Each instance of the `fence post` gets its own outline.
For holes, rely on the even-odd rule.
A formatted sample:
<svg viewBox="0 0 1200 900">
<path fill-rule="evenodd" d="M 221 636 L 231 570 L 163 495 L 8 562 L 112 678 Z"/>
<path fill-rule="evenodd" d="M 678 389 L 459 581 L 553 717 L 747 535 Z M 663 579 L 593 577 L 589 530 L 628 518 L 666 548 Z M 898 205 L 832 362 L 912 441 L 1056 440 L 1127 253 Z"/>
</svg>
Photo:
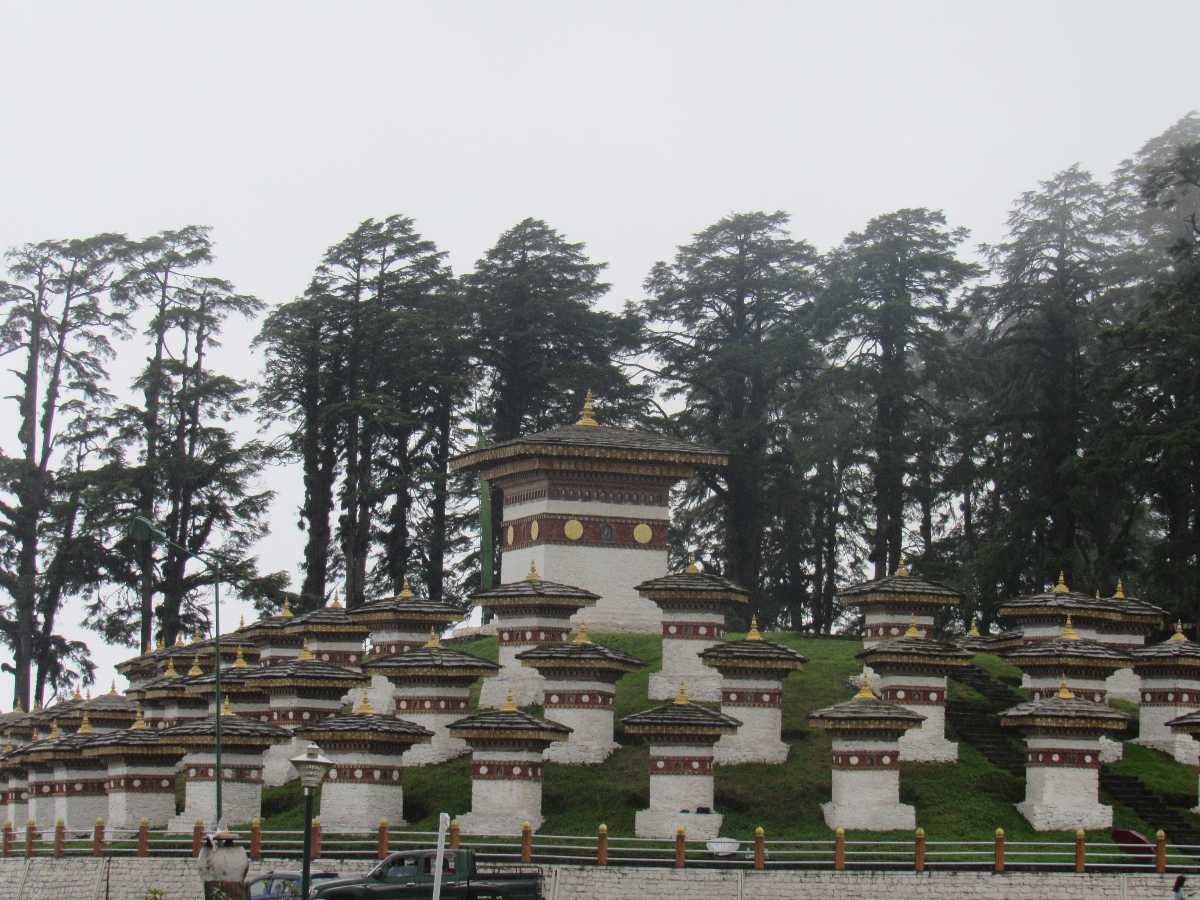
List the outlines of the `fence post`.
<svg viewBox="0 0 1200 900">
<path fill-rule="evenodd" d="M 13 834 L 13 825 L 11 821 L 6 821 L 3 828 L 3 847 L 2 852 L 4 857 L 8 857 L 12 854 Z"/>
<path fill-rule="evenodd" d="M 455 818 L 451 820 L 449 836 L 449 846 L 453 849 L 458 849 L 460 846 L 460 833 L 458 820 Z"/>
<path fill-rule="evenodd" d="M 57 857 L 63 856 L 65 851 L 65 823 L 63 818 L 56 819 L 54 835 L 54 845 L 53 854 Z"/>
<path fill-rule="evenodd" d="M 201 819 L 197 819 L 194 824 L 192 836 L 192 855 L 195 859 L 198 857 L 201 849 L 204 831 L 204 821 Z"/>
<path fill-rule="evenodd" d="M 253 817 L 250 823 L 249 844 L 249 856 L 251 860 L 261 860 L 262 856 L 262 821 L 260 817 Z"/>
<path fill-rule="evenodd" d="M 754 869 L 760 871 L 765 868 L 765 834 L 763 826 L 757 826 L 754 835 Z"/>
<path fill-rule="evenodd" d="M 915 834 L 914 861 L 915 871 L 919 873 L 925 871 L 926 836 L 923 828 L 917 827 Z"/>
<path fill-rule="evenodd" d="M 150 824 L 148 818 L 141 818 L 139 822 L 137 841 L 137 848 L 136 855 L 140 857 L 145 857 L 149 855 L 149 828 Z"/>
<path fill-rule="evenodd" d="M 686 863 L 686 829 L 682 826 L 678 826 L 676 830 L 675 843 L 675 853 L 674 868 L 679 869 L 684 868 Z"/>
<path fill-rule="evenodd" d="M 1082 873 L 1085 871 L 1086 859 L 1086 837 L 1084 829 L 1077 829 L 1075 836 L 1075 872 Z"/>
<path fill-rule="evenodd" d="M 105 821 L 101 818 L 97 818 L 94 828 L 92 852 L 92 856 L 99 856 L 103 855 L 105 840 Z"/>
<path fill-rule="evenodd" d="M 845 868 L 845 829 L 842 827 L 838 827 L 835 832 L 835 849 L 834 866 L 836 871 L 843 871 Z"/>
<path fill-rule="evenodd" d="M 1164 831 L 1160 829 L 1156 834 L 1155 863 L 1157 873 L 1165 873 L 1166 869 L 1166 835 Z"/>
<path fill-rule="evenodd" d="M 531 862 L 532 856 L 532 827 L 530 821 L 525 821 L 522 825 L 521 832 L 520 859 L 522 863 L 527 863 Z"/>
<path fill-rule="evenodd" d="M 377 841 L 377 858 L 382 859 L 386 857 L 390 851 L 390 843 L 389 830 L 390 824 L 388 819 L 385 818 L 380 820 L 378 824 Z"/>
<path fill-rule="evenodd" d="M 35 856 L 35 839 L 37 826 L 33 819 L 29 819 L 26 824 L 25 845 L 25 856 L 30 857 Z"/>
<path fill-rule="evenodd" d="M 311 848 L 310 859 L 314 860 L 321 858 L 322 848 L 322 830 L 320 817 L 316 817 L 312 820 L 311 841 Z"/>
<path fill-rule="evenodd" d="M 1005 869 L 1005 836 L 1003 828 L 997 828 L 995 832 L 995 854 L 994 871 L 997 873 L 1003 873 Z"/>
<path fill-rule="evenodd" d="M 597 841 L 597 865 L 605 867 L 608 863 L 608 829 L 606 824 L 600 824 L 598 828 Z"/>
</svg>

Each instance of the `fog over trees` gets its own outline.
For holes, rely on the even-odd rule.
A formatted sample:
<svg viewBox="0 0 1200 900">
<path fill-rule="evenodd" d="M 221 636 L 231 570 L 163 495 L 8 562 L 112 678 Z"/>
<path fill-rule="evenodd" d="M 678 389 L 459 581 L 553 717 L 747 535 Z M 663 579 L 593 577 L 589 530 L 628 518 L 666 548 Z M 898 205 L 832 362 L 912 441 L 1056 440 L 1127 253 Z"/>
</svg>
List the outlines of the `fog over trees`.
<svg viewBox="0 0 1200 900">
<path fill-rule="evenodd" d="M 16 451 L 0 457 L 0 636 L 13 654 L 14 699 L 28 706 L 93 676 L 87 643 L 64 636 L 63 604 L 82 598 L 89 630 L 138 650 L 210 626 L 203 593 L 215 576 L 180 553 L 128 538 L 131 517 L 149 517 L 187 551 L 221 560 L 222 581 L 265 611 L 314 608 L 338 590 L 349 607 L 398 592 L 405 581 L 434 597 L 462 598 L 479 583 L 480 552 L 478 484 L 447 469 L 457 451 L 574 421 L 590 388 L 601 423 L 653 429 L 723 449 L 731 464 L 680 487 L 674 499 L 673 560 L 695 550 L 707 567 L 752 587 L 760 624 L 823 633 L 857 626 L 835 601 L 836 586 L 894 571 L 903 558 L 919 573 L 959 586 L 967 600 L 944 626 L 990 625 L 1000 599 L 1042 588 L 1062 570 L 1072 588 L 1111 595 L 1117 584 L 1191 622 L 1200 618 L 1200 115 L 1190 113 L 1110 172 L 1054 171 L 1013 201 L 1003 240 L 984 247 L 936 208 L 883 209 L 833 247 L 817 248 L 776 209 L 736 211 L 658 251 L 640 298 L 617 313 L 603 309 L 605 263 L 550 222 L 526 217 L 501 234 L 469 271 L 453 272 L 435 238 L 401 210 L 336 231 L 301 297 L 250 297 L 223 277 L 208 228 L 180 222 L 152 235 L 110 234 L 40 241 L 8 249 L 0 282 L 0 349 L 20 388 L 2 401 L 17 429 Z M 212 351 L 232 329 L 253 331 L 260 377 L 252 382 L 214 368 Z M 297 572 L 266 572 L 251 550 L 266 529 L 291 530 L 302 560 Z M 293 521 L 269 520 L 268 466 L 304 484 Z M 108 372 L 117 353 L 144 361 L 131 383 L 118 383 Z"/>
</svg>

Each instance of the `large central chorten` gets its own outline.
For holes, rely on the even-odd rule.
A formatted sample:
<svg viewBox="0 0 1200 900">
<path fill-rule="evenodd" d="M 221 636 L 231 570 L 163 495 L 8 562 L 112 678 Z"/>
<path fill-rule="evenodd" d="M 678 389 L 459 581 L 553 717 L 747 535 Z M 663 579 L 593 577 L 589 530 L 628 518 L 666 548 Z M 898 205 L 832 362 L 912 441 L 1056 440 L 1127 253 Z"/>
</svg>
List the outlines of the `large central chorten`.
<svg viewBox="0 0 1200 900">
<path fill-rule="evenodd" d="M 580 611 L 574 618 L 594 631 L 659 633 L 662 615 L 653 602 L 639 596 L 634 585 L 666 575 L 668 568 L 669 491 L 675 482 L 692 477 L 700 466 L 725 466 L 729 458 L 720 451 L 645 431 L 602 425 L 594 418 L 590 391 L 579 422 L 470 451 L 451 460 L 452 471 L 476 471 L 500 490 L 503 495 L 501 584 L 519 581 L 532 566 L 563 583 L 581 586 L 601 596 L 595 606 Z"/>
</svg>

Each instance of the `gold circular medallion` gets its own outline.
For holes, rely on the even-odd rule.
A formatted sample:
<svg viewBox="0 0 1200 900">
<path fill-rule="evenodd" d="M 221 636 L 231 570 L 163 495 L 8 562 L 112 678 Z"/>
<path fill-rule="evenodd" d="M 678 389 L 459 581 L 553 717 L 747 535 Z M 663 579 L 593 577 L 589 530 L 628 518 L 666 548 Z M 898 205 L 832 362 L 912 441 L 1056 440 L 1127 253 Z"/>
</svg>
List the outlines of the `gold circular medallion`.
<svg viewBox="0 0 1200 900">
<path fill-rule="evenodd" d="M 515 532 L 514 527 L 510 525 L 507 527 L 506 534 L 506 543 L 509 545 L 513 545 L 515 538 Z"/>
<path fill-rule="evenodd" d="M 645 544 L 651 541 L 653 534 L 651 527 L 645 523 L 639 523 L 633 530 L 634 540 L 641 544 Z"/>
<path fill-rule="evenodd" d="M 539 525 L 536 520 L 531 523 L 530 530 L 530 534 L 531 540 L 537 540 L 539 533 Z"/>
<path fill-rule="evenodd" d="M 569 519 L 564 524 L 563 528 L 565 536 L 572 541 L 577 541 L 582 537 L 584 529 L 582 523 L 577 519 Z"/>
</svg>

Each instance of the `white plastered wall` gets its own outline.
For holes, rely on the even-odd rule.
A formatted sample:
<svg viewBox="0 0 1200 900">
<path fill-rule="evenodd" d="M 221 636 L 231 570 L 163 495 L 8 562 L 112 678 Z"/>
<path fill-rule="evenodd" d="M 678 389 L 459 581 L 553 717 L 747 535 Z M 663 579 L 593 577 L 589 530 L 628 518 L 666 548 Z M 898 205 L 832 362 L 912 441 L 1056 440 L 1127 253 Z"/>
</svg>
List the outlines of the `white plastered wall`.
<svg viewBox="0 0 1200 900">
<path fill-rule="evenodd" d="M 511 835 L 520 833 L 524 822 L 528 821 L 535 832 L 542 825 L 542 780 L 524 778 L 511 780 L 472 778 L 472 811 L 459 817 L 460 831 L 465 834 Z M 507 750 L 484 751 L 476 749 L 472 758 L 473 763 L 488 764 L 542 765 L 542 752 Z"/>
<path fill-rule="evenodd" d="M 822 805 L 824 819 L 829 827 L 878 831 L 885 830 L 910 829 L 915 828 L 915 811 L 913 806 L 899 803 L 900 774 L 898 769 L 866 769 L 859 771 L 837 768 L 832 769 L 832 800 Z M 885 752 L 899 753 L 898 743 L 894 741 L 871 741 L 842 739 L 835 735 L 832 742 L 833 752 L 852 754 L 856 751 L 868 753 Z"/>
<path fill-rule="evenodd" d="M 109 779 L 126 777 L 135 790 L 119 789 L 109 789 L 107 796 L 107 808 L 106 823 L 113 828 L 136 828 L 142 818 L 146 818 L 152 828 L 162 828 L 175 813 L 174 766 L 138 764 L 131 766 L 124 760 L 115 759 L 108 763 L 107 772 Z M 152 790 L 137 790 L 145 786 Z"/>
<path fill-rule="evenodd" d="M 167 826 L 169 831 L 191 831 L 197 819 L 202 820 L 211 828 L 216 825 L 216 782 L 211 779 L 200 779 L 191 774 L 198 769 L 216 766 L 213 752 L 192 752 L 183 758 L 183 772 L 187 777 L 185 788 L 185 805 L 182 813 L 173 817 Z M 222 808 L 225 824 L 229 826 L 244 824 L 261 815 L 262 783 L 225 780 L 222 785 Z M 228 748 L 221 753 L 224 768 L 262 766 L 263 755 L 259 753 L 232 752 Z"/>
<path fill-rule="evenodd" d="M 1037 831 L 1049 831 L 1109 828 L 1112 824 L 1112 808 L 1099 803 L 1099 769 L 1056 766 L 1026 766 L 1026 799 L 1016 807 Z M 1026 743 L 1028 750 L 1035 752 L 1039 750 L 1075 749 L 1099 754 L 1100 750 L 1098 740 L 1062 738 L 1051 736 L 1028 737 Z"/>
<path fill-rule="evenodd" d="M 719 642 L 719 637 L 709 640 L 671 638 L 670 633 L 676 623 L 705 623 L 715 629 L 725 624 L 724 614 L 713 612 L 667 612 L 663 614 L 662 669 L 649 677 L 648 696 L 652 699 L 670 699 L 675 697 L 681 684 L 685 685 L 689 698 L 706 702 L 719 702 L 722 677 L 718 671 L 704 664 L 700 656 L 703 651 Z"/>
<path fill-rule="evenodd" d="M 1156 677 L 1148 674 L 1140 679 L 1141 691 L 1168 691 L 1169 702 L 1179 705 L 1139 705 L 1139 737 L 1133 742 L 1170 754 L 1177 761 L 1187 765 L 1200 765 L 1200 744 L 1190 734 L 1176 733 L 1165 724 L 1172 719 L 1200 710 L 1200 681 L 1175 677 Z M 1145 700 L 1139 692 L 1139 702 Z"/>
<path fill-rule="evenodd" d="M 782 711 L 779 706 L 741 706 L 734 702 L 721 704 L 721 712 L 743 722 L 735 734 L 722 736 L 713 747 L 714 759 L 719 764 L 736 764 L 753 763 L 778 764 L 786 761 L 790 747 L 781 739 Z M 722 690 L 737 695 L 739 699 L 748 698 L 765 691 L 778 691 L 782 685 L 782 680 L 768 677 L 734 677 L 726 675 L 722 679 Z"/>
<path fill-rule="evenodd" d="M 325 754 L 339 765 L 357 765 L 370 780 L 352 781 L 337 778 L 335 772 L 330 773 L 321 787 L 320 813 L 322 828 L 326 831 L 358 832 L 377 824 L 380 819 L 387 819 L 391 826 L 404 826 L 403 781 L 388 774 L 399 764 L 400 757 L 372 753 L 339 751 Z"/>
</svg>

